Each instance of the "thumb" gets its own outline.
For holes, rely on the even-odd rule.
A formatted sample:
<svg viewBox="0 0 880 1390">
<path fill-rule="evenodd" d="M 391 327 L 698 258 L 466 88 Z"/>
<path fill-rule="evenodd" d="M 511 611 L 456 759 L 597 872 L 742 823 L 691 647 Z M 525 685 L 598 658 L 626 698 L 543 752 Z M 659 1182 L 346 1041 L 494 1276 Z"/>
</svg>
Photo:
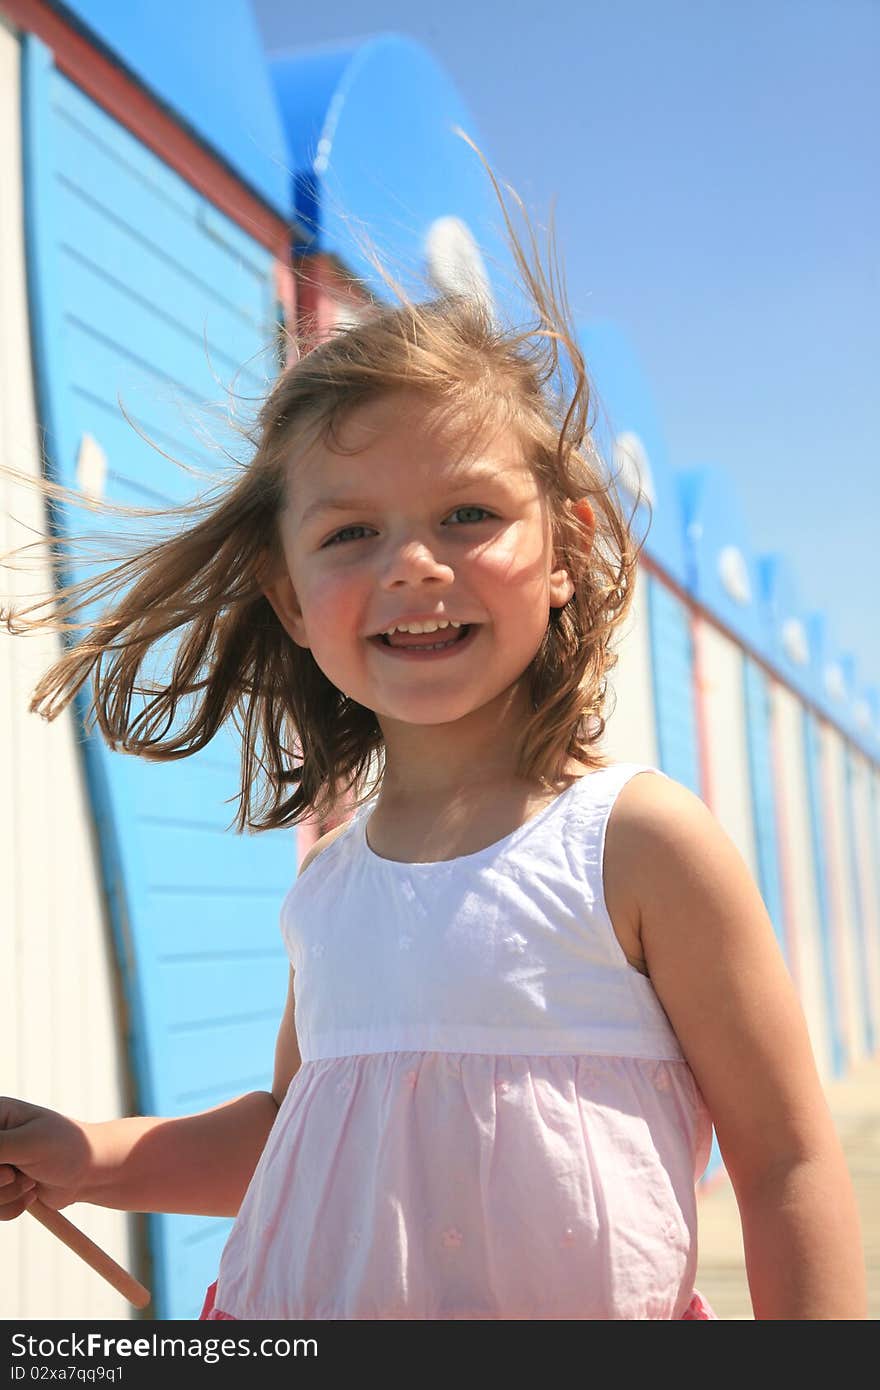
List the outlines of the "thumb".
<svg viewBox="0 0 880 1390">
<path fill-rule="evenodd" d="M 49 1149 L 70 1122 L 57 1112 L 16 1098 L 3 1096 L 0 1100 L 0 1163 L 18 1166 L 29 1162 L 42 1160 Z"/>
<path fill-rule="evenodd" d="M 3 1096 L 0 1100 L 0 1163 L 15 1165 L 17 1161 L 24 1161 L 28 1150 L 32 1143 L 32 1132 L 31 1125 L 34 1118 L 43 1112 L 41 1108 L 15 1098 Z"/>
</svg>

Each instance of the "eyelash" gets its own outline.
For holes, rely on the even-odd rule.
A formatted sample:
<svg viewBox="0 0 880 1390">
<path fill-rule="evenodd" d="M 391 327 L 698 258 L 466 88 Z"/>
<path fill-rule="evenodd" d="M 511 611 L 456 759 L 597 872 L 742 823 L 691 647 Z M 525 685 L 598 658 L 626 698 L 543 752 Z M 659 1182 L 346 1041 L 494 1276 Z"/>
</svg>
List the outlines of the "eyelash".
<svg viewBox="0 0 880 1390">
<path fill-rule="evenodd" d="M 338 541 L 338 537 L 348 531 L 370 529 L 356 524 L 341 529 L 333 535 L 323 544 L 321 548 L 326 548 L 332 545 Z M 459 507 L 454 509 L 452 515 L 461 510 L 478 511 L 483 512 L 488 517 L 495 515 L 486 508 L 472 504 L 463 504 Z M 480 522 L 473 522 L 474 526 Z M 348 542 L 341 542 L 344 544 Z"/>
</svg>

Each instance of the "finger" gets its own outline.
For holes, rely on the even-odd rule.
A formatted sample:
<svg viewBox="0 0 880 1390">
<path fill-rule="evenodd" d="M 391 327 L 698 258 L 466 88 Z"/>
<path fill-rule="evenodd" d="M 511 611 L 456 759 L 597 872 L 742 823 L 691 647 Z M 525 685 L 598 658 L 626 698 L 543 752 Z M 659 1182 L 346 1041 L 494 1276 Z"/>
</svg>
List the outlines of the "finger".
<svg viewBox="0 0 880 1390">
<path fill-rule="evenodd" d="M 16 1173 L 11 1181 L 0 1187 L 0 1205 L 4 1205 L 17 1200 L 20 1196 L 36 1187 L 36 1183 L 34 1179 L 23 1173 Z"/>
<path fill-rule="evenodd" d="M 37 1191 L 32 1189 L 13 1202 L 0 1204 L 0 1221 L 10 1221 L 21 1215 L 37 1201 Z"/>
</svg>

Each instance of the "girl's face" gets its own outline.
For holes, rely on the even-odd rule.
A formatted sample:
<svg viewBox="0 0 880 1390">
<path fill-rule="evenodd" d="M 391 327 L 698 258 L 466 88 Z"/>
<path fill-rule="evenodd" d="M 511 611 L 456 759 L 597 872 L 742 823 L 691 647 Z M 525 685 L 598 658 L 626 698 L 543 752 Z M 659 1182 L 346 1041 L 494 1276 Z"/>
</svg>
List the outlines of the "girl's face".
<svg viewBox="0 0 880 1390">
<path fill-rule="evenodd" d="M 279 519 L 287 572 L 264 591 L 292 640 L 309 649 L 328 679 L 351 698 L 376 713 L 387 742 L 396 725 L 447 725 L 489 709 L 520 680 L 539 648 L 553 607 L 564 606 L 574 591 L 567 570 L 554 566 L 548 505 L 514 435 L 504 431 L 467 448 L 426 404 L 400 391 L 357 409 L 338 433 L 342 446 L 360 451 L 347 458 L 317 444 L 291 469 L 287 507 Z M 438 659 L 413 660 L 393 654 L 376 635 L 400 621 L 442 617 L 477 626 L 465 645 Z M 435 642 L 452 635 L 437 632 Z"/>
</svg>

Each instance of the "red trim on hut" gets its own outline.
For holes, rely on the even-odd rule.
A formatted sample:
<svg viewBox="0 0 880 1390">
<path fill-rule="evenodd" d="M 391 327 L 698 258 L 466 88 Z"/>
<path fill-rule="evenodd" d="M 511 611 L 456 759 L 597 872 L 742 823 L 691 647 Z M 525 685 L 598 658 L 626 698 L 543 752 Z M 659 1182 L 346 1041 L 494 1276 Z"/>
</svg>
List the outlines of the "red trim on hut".
<svg viewBox="0 0 880 1390">
<path fill-rule="evenodd" d="M 91 40 L 62 19 L 44 0 L 0 0 L 0 12 L 18 29 L 35 35 L 51 49 L 57 68 L 91 98 L 249 234 L 285 264 L 289 261 L 291 237 L 297 230 L 245 187 L 240 179 L 195 138 L 184 131 L 175 119 L 132 77 L 96 47 Z"/>
</svg>

